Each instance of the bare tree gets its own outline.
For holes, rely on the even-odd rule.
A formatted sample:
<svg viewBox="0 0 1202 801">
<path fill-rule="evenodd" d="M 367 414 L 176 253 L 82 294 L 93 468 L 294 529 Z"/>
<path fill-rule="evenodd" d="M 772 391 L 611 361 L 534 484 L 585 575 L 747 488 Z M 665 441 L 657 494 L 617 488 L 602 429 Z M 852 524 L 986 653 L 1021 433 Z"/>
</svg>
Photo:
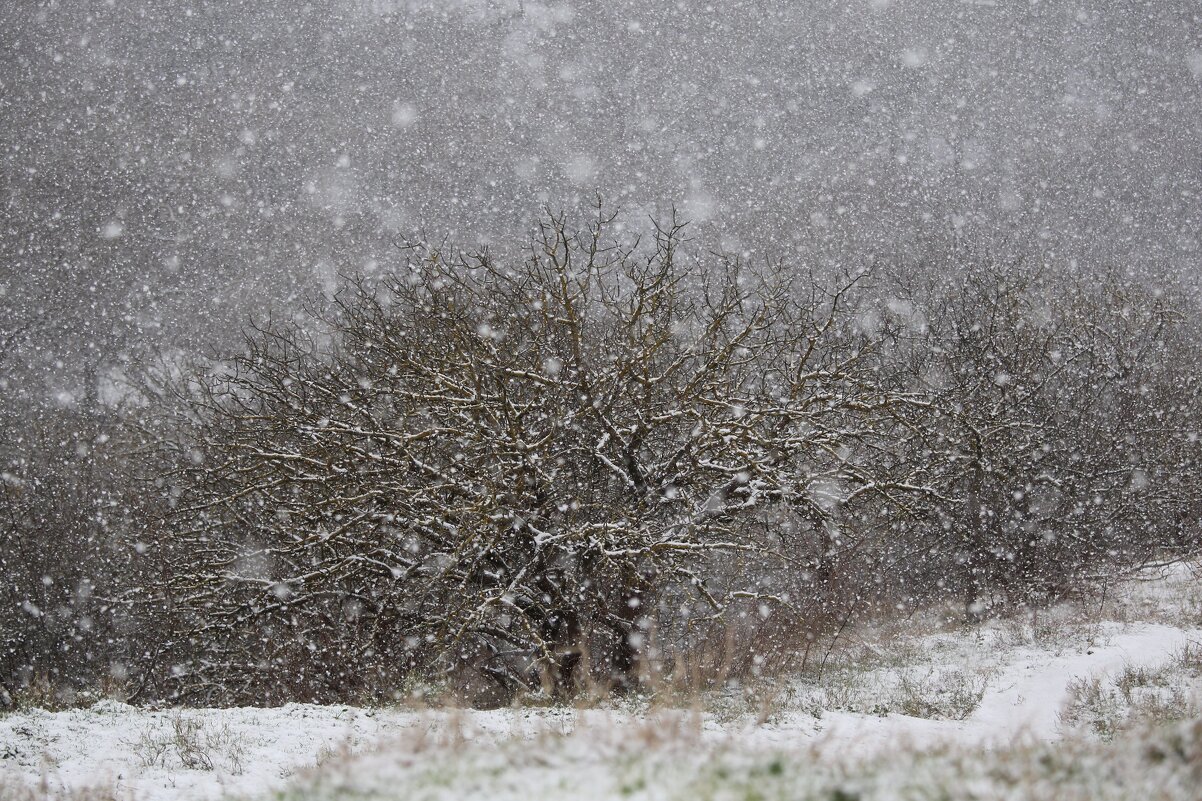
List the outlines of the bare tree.
<svg viewBox="0 0 1202 801">
<path fill-rule="evenodd" d="M 602 215 L 577 234 L 558 216 L 541 225 L 526 261 L 516 265 L 442 248 L 415 246 L 404 269 L 376 283 L 355 282 L 305 322 L 259 328 L 224 372 L 194 380 L 180 391 L 194 413 L 194 433 L 179 446 L 169 547 L 178 555 L 172 592 L 194 612 L 193 639 L 204 655 L 176 675 L 187 687 L 262 692 L 263 664 L 289 663 L 300 694 L 339 693 L 368 681 L 359 671 L 401 673 L 433 664 L 472 667 L 506 692 L 543 683 L 552 692 L 568 692 L 585 674 L 620 685 L 631 683 L 651 627 L 661 640 L 678 642 L 738 612 L 807 614 L 797 588 L 835 587 L 841 556 L 868 541 L 861 527 L 840 522 L 858 503 L 920 489 L 877 468 L 898 395 L 878 385 L 882 332 L 860 327 L 850 309 L 856 276 L 827 287 L 777 264 L 757 269 L 723 257 L 708 266 L 681 258 L 681 224 L 656 228 L 649 246 L 609 239 L 610 217 Z"/>
</svg>

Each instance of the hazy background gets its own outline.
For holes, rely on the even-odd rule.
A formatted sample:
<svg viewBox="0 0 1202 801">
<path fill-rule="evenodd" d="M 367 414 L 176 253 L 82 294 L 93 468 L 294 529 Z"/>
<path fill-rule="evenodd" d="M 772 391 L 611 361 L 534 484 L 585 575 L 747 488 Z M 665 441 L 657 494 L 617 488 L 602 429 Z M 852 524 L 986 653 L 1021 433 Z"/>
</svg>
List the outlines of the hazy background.
<svg viewBox="0 0 1202 801">
<path fill-rule="evenodd" d="M 722 247 L 825 264 L 901 250 L 953 232 L 1088 268 L 1116 265 L 1159 275 L 1191 275 L 1198 259 L 1202 181 L 1202 10 L 1195 0 L 1010 2 L 937 0 L 810 2 L 377 2 L 111 1 L 8 3 L 0 13 L 0 375 L 9 403 L 103 404 L 110 377 L 146 345 L 220 343 L 248 316 L 336 284 L 338 274 L 386 267 L 400 235 L 449 236 L 466 244 L 519 242 L 543 205 L 570 209 L 598 194 L 631 213 L 662 213 L 674 205 L 699 224 L 696 235 Z"/>
</svg>

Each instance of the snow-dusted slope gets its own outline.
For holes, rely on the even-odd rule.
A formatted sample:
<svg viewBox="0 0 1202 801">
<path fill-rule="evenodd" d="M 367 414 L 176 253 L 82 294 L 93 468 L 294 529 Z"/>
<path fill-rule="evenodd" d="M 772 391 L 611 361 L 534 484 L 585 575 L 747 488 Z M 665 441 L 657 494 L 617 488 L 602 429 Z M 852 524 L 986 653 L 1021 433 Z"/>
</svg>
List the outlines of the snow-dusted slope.
<svg viewBox="0 0 1202 801">
<path fill-rule="evenodd" d="M 999 638 L 949 640 L 949 635 L 924 650 L 935 667 L 949 659 L 948 647 L 958 648 L 952 659 L 977 658 L 989 664 L 988 680 L 977 708 L 963 720 L 930 719 L 897 714 L 869 714 L 831 710 L 816 715 L 785 708 L 767 724 L 710 713 L 691 720 L 687 711 L 651 722 L 631 711 L 518 709 L 487 712 L 442 712 L 291 705 L 275 709 L 142 710 L 114 702 L 102 702 L 89 709 L 53 713 L 35 710 L 0 716 L 0 799 L 5 785 L 39 785 L 53 791 L 99 785 L 115 788 L 119 797 L 156 801 L 160 799 L 210 799 L 229 794 L 255 795 L 284 787 L 324 761 L 329 766 L 348 762 L 349 754 L 381 748 L 393 765 L 399 755 L 445 751 L 449 742 L 500 742 L 577 733 L 576 742 L 601 744 L 647 737 L 666 725 L 689 733 L 696 743 L 735 747 L 742 753 L 815 752 L 847 758 L 872 758 L 900 748 L 926 749 L 944 746 L 1003 746 L 1019 740 L 1051 742 L 1061 735 L 1059 717 L 1073 679 L 1114 674 L 1128 666 L 1165 664 L 1191 642 L 1202 643 L 1202 630 L 1159 623 L 1110 623 L 1096 624 L 1090 638 L 1070 647 L 1025 645 L 1002 648 Z"/>
<path fill-rule="evenodd" d="M 965 732 L 983 742 L 999 741 L 1025 734 L 1044 740 L 1053 740 L 1059 735 L 1059 714 L 1066 699 L 1068 683 L 1075 678 L 1113 674 L 1128 666 L 1156 666 L 1167 661 L 1189 643 L 1202 640 L 1202 631 L 1157 624 L 1140 624 L 1125 626 L 1110 623 L 1104 627 L 1106 645 L 1087 649 L 1083 652 L 1053 656 L 1037 653 L 1025 654 L 1007 667 L 984 696 L 978 708 L 965 723 Z"/>
</svg>

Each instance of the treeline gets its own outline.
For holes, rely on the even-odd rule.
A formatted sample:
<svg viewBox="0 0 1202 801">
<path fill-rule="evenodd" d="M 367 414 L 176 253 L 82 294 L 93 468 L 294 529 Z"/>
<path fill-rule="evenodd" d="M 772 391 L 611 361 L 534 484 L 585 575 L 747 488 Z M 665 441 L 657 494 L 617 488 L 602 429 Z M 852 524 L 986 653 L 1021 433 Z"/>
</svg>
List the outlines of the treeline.
<svg viewBox="0 0 1202 801">
<path fill-rule="evenodd" d="M 473 703 L 498 703 L 524 692 L 566 697 L 585 686 L 629 690 L 656 672 L 712 676 L 797 667 L 854 619 L 954 598 L 970 621 L 1004 609 L 1049 603 L 1144 565 L 1193 555 L 1199 549 L 1199 314 L 1189 298 L 1117 273 L 1081 270 L 955 244 L 842 272 L 690 252 L 679 223 L 654 227 L 640 241 L 604 213 L 577 230 L 562 216 L 542 222 L 522 259 L 413 243 L 396 270 L 352 280 L 291 318 L 249 328 L 241 351 L 203 360 L 176 356 L 128 372 L 129 383 L 105 411 L 28 415 L 5 409 L 0 678 L 14 692 L 40 683 L 61 692 L 115 684 L 133 698 L 212 703 L 357 700 L 390 694 L 418 680 L 447 682 Z"/>
</svg>

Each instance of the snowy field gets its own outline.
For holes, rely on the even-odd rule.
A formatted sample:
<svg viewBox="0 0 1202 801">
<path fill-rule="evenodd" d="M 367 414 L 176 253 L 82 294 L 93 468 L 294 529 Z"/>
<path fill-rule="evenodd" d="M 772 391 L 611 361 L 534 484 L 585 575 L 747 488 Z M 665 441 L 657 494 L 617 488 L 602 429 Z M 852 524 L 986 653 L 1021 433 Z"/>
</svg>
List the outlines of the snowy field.
<svg viewBox="0 0 1202 801">
<path fill-rule="evenodd" d="M 258 797 L 281 792 L 286 798 L 608 798 L 939 797 L 936 789 L 968 782 L 979 797 L 1001 797 L 1009 785 L 1027 789 L 1017 797 L 1127 797 L 1144 783 L 1165 798 L 1191 798 L 1202 762 L 1202 734 L 1196 724 L 1202 675 L 1202 596 L 1194 570 L 1180 566 L 1155 579 L 1135 582 L 1101 606 L 1069 605 L 1021 619 L 995 620 L 973 628 L 939 620 L 934 613 L 854 633 L 823 674 L 735 689 L 684 708 L 639 701 L 603 709 L 523 708 L 488 711 L 330 707 L 294 704 L 274 709 L 144 710 L 108 700 L 70 711 L 27 710 L 0 717 L 0 799 L 68 797 L 162 800 Z M 1143 725 L 1166 724 L 1150 735 Z"/>
</svg>

